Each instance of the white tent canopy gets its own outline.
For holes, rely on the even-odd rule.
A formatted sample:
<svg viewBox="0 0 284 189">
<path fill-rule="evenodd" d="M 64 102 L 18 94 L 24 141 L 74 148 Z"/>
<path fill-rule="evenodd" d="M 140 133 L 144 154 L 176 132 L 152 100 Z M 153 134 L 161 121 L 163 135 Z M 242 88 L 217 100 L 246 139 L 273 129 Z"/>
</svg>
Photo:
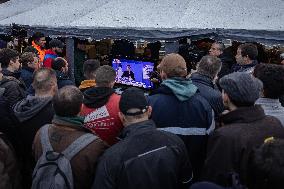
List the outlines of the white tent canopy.
<svg viewBox="0 0 284 189">
<path fill-rule="evenodd" d="M 213 29 L 218 28 L 228 30 L 232 33 L 237 33 L 233 30 L 241 30 L 241 36 L 250 34 L 243 31 L 256 30 L 263 31 L 267 31 L 266 36 L 271 36 L 271 38 L 283 38 L 284 24 L 284 0 L 190 0 L 11 0 L 0 5 L 0 26 L 6 26 L 12 23 L 34 27 L 40 27 L 51 28 L 59 30 L 71 28 L 75 28 L 82 29 L 87 28 L 92 29 L 105 28 L 146 30 L 165 31 L 176 31 Z M 157 37 L 162 37 L 161 33 L 151 33 Z M 127 32 L 123 34 L 127 35 Z"/>
</svg>

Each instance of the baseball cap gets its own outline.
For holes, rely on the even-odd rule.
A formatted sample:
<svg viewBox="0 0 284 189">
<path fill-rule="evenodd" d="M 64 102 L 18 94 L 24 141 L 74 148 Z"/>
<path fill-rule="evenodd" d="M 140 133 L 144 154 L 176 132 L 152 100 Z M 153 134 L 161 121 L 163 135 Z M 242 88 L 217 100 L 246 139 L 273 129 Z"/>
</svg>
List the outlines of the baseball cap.
<svg viewBox="0 0 284 189">
<path fill-rule="evenodd" d="M 143 90 L 133 87 L 127 89 L 122 93 L 121 98 L 119 104 L 120 111 L 125 115 L 133 116 L 142 114 L 146 112 L 148 108 L 148 104 L 145 96 Z M 138 109 L 138 111 L 134 112 L 129 112 L 130 109 Z"/>
</svg>

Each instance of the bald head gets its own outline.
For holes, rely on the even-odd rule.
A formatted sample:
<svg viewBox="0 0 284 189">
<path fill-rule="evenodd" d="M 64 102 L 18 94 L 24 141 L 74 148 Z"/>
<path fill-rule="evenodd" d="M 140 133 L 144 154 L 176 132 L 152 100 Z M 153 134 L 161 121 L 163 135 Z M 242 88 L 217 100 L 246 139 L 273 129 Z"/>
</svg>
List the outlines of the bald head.
<svg viewBox="0 0 284 189">
<path fill-rule="evenodd" d="M 34 73 L 33 77 L 33 81 L 32 85 L 36 93 L 38 93 L 42 94 L 51 92 L 55 86 L 57 89 L 57 80 L 55 71 L 51 69 L 45 68 L 41 68 L 37 70 Z"/>
</svg>

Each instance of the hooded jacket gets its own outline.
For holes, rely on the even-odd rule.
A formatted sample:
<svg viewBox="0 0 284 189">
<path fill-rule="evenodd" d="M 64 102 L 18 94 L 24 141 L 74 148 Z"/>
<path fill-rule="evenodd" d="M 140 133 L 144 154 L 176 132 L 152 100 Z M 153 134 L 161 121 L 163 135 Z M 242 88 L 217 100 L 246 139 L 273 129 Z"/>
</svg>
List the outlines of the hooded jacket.
<svg viewBox="0 0 284 189">
<path fill-rule="evenodd" d="M 8 103 L 11 107 L 18 101 L 26 97 L 26 87 L 23 81 L 21 81 L 20 76 L 21 72 L 10 72 L 9 70 L 5 69 L 3 69 L 2 72 L 4 76 L 2 80 L 0 82 L 0 87 L 5 89 L 3 96 L 7 99 Z"/>
<path fill-rule="evenodd" d="M 43 98 L 32 96 L 27 96 L 26 98 L 16 103 L 13 109 L 15 115 L 19 121 L 18 132 L 20 133 L 22 140 L 22 147 L 24 152 L 23 157 L 24 171 L 23 175 L 25 176 L 24 180 L 28 187 L 31 181 L 31 176 L 35 163 L 34 159 L 32 155 L 32 144 L 35 136 L 37 132 L 40 128 L 46 124 L 51 123 L 52 119 L 54 115 L 54 111 L 52 105 L 52 97 Z"/>
<path fill-rule="evenodd" d="M 192 84 L 191 79 L 177 78 L 172 78 L 164 81 L 158 89 L 148 98 L 149 104 L 152 108 L 152 117 L 158 128 L 178 135 L 184 142 L 188 150 L 193 168 L 193 172 L 196 180 L 198 178 L 204 162 L 206 151 L 207 138 L 209 133 L 214 129 L 214 119 L 213 111 L 208 102 L 200 95 L 196 86 Z"/>
<path fill-rule="evenodd" d="M 95 87 L 89 89 L 84 92 L 84 99 L 83 106 L 81 111 L 81 115 L 85 117 L 84 123 L 84 127 L 88 128 L 94 133 L 95 133 L 104 141 L 108 144 L 112 145 L 118 141 L 118 136 L 123 127 L 121 122 L 118 116 L 120 96 L 114 93 L 114 90 L 111 88 L 99 87 Z"/>
</svg>

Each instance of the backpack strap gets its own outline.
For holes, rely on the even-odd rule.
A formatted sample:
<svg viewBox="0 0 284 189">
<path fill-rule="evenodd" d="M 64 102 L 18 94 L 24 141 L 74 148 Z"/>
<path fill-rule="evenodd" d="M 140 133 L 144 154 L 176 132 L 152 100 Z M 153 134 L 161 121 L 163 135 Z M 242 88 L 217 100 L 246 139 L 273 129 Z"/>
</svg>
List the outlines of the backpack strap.
<svg viewBox="0 0 284 189">
<path fill-rule="evenodd" d="M 81 136 L 68 146 L 62 153 L 70 161 L 75 155 L 92 142 L 98 138 L 96 135 L 89 133 L 88 133 Z"/>
<path fill-rule="evenodd" d="M 52 151 L 53 151 L 53 149 L 50 142 L 49 138 L 48 131 L 51 125 L 49 124 L 47 124 L 43 126 L 40 130 L 40 138 L 42 146 L 42 148 L 43 152 Z"/>
</svg>

